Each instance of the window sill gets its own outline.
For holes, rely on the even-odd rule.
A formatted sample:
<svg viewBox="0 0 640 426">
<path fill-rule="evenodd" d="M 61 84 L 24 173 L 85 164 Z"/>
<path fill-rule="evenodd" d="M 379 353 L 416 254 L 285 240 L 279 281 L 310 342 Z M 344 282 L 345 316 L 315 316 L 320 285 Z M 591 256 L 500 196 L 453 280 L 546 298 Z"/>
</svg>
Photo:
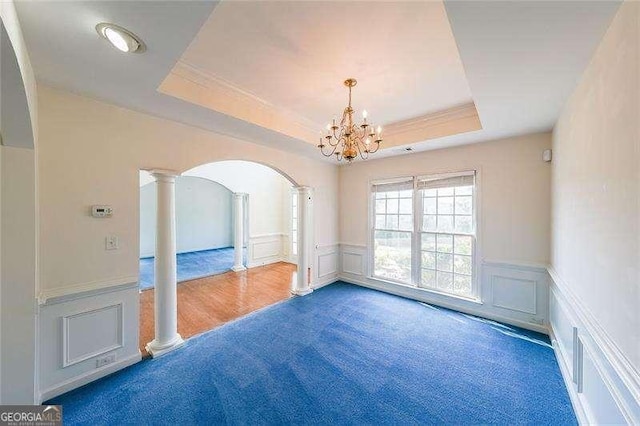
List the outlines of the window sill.
<svg viewBox="0 0 640 426">
<path fill-rule="evenodd" d="M 426 293 L 444 297 L 458 300 L 473 303 L 478 305 L 482 305 L 484 304 L 479 297 L 466 297 L 443 292 L 437 290 L 415 286 L 397 281 L 390 280 L 374 276 L 368 276 L 367 278 L 371 280 L 383 283 L 406 288 L 411 289 L 418 290 Z"/>
</svg>

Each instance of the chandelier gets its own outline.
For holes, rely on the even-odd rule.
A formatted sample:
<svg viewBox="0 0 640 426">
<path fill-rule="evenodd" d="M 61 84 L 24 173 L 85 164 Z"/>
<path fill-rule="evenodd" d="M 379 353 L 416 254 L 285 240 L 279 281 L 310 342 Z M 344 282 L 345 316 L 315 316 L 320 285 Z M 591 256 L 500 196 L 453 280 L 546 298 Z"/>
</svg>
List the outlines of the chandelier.
<svg viewBox="0 0 640 426">
<path fill-rule="evenodd" d="M 362 112 L 363 120 L 362 124 L 355 124 L 353 120 L 353 115 L 354 111 L 351 105 L 351 90 L 357 83 L 356 79 L 351 78 L 344 81 L 344 85 L 348 87 L 349 91 L 349 101 L 348 105 L 344 110 L 338 126 L 334 117 L 332 124 L 327 125 L 326 135 L 321 130 L 320 135 L 320 142 L 318 147 L 323 155 L 327 157 L 335 155 L 338 161 L 345 159 L 350 163 L 359 156 L 365 161 L 370 154 L 377 152 L 382 141 L 380 125 L 375 131 L 373 126 L 367 123 L 367 114 L 366 110 Z M 327 152 L 324 151 L 328 144 Z"/>
</svg>

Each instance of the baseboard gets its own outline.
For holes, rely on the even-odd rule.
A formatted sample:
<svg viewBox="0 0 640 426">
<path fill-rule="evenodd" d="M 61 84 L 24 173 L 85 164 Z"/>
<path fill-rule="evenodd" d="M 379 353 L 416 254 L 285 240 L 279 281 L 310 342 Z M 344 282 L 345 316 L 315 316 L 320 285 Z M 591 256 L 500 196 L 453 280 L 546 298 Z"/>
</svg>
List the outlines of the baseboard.
<svg viewBox="0 0 640 426">
<path fill-rule="evenodd" d="M 339 281 L 339 277 L 333 276 L 326 279 L 320 280 L 313 283 L 312 282 L 312 287 L 315 291 L 316 290 L 334 283 L 338 281 Z"/>
<path fill-rule="evenodd" d="M 38 403 L 41 403 L 55 397 L 113 373 L 141 361 L 141 354 L 138 350 L 138 353 L 96 370 L 90 371 L 49 388 L 41 392 Z"/>
<path fill-rule="evenodd" d="M 468 306 L 464 306 L 453 303 L 444 302 L 441 298 L 437 299 L 431 296 L 428 291 L 421 290 L 415 291 L 415 288 L 409 288 L 401 285 L 387 284 L 381 281 L 369 280 L 362 280 L 347 276 L 340 275 L 338 279 L 345 282 L 403 297 L 427 303 L 468 314 L 485 318 L 511 325 L 545 334 L 548 334 L 548 328 L 544 325 L 534 324 L 486 312 L 479 309 L 472 309 L 474 304 L 482 307 L 482 303 L 469 302 Z"/>
<path fill-rule="evenodd" d="M 551 277 L 550 300 L 550 331 L 555 352 L 577 416 L 581 424 L 594 424 L 617 423 L 640 424 L 640 376 L 628 360 L 590 312 L 573 293 L 553 268 L 548 268 Z"/>
</svg>

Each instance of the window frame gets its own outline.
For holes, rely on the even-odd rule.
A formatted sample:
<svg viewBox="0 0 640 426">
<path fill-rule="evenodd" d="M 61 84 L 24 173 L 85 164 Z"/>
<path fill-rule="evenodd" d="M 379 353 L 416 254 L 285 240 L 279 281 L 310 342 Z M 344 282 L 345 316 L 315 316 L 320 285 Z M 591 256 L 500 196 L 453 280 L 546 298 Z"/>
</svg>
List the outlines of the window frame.
<svg viewBox="0 0 640 426">
<path fill-rule="evenodd" d="M 481 204 L 481 171 L 479 167 L 472 167 L 463 170 L 411 175 L 407 176 L 370 180 L 368 185 L 369 197 L 368 215 L 369 235 L 366 277 L 373 280 L 385 282 L 410 288 L 417 290 L 478 303 L 482 303 L 482 295 L 480 283 L 481 277 L 480 271 L 481 257 Z M 452 294 L 429 287 L 421 287 L 422 256 L 421 243 L 421 237 L 423 233 L 459 235 L 454 233 L 422 231 L 423 209 L 423 199 L 422 192 L 418 188 L 418 182 L 422 179 L 444 178 L 464 175 L 474 173 L 475 177 L 474 188 L 472 195 L 473 210 L 472 223 L 475 234 L 460 234 L 464 235 L 473 235 L 472 254 L 472 277 L 471 281 L 472 289 L 470 296 Z M 412 237 L 411 273 L 410 271 L 411 282 L 406 282 L 390 278 L 375 275 L 375 199 L 374 185 L 412 180 L 413 222 L 413 228 L 410 232 Z"/>
</svg>

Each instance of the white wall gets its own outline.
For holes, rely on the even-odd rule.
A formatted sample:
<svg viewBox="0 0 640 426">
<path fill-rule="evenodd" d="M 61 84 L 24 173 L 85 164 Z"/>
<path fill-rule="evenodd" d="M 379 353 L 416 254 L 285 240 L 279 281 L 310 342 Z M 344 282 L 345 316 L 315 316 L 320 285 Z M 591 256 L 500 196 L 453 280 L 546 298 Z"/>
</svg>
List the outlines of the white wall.
<svg viewBox="0 0 640 426">
<path fill-rule="evenodd" d="M 566 104 L 553 133 L 554 158 L 552 172 L 552 240 L 551 271 L 554 279 L 551 322 L 560 346 L 561 363 L 567 364 L 569 372 L 573 372 L 575 343 L 569 331 L 576 327 L 577 339 L 584 344 L 583 368 L 574 372 L 583 382 L 583 392 L 577 392 L 577 388 L 571 381 L 577 377 L 568 376 L 569 388 L 586 414 L 585 420 L 593 423 L 640 422 L 640 132 L 640 3 L 628 0 L 620 8 L 571 97 Z"/>
<path fill-rule="evenodd" d="M 37 245 L 38 209 L 36 168 L 37 156 L 38 128 L 37 100 L 35 79 L 13 1 L 0 1 L 0 18 L 2 22 L 2 38 L 0 95 L 2 143 L 0 158 L 0 222 L 0 404 L 32 404 L 36 400 L 35 393 L 38 378 L 34 368 L 36 363 L 36 326 L 35 296 L 38 285 L 37 274 Z"/>
<path fill-rule="evenodd" d="M 320 246 L 336 246 L 338 237 L 337 211 L 338 171 L 335 165 L 244 141 L 118 107 L 60 90 L 39 85 L 39 118 L 40 130 L 39 163 L 40 205 L 39 249 L 41 290 L 40 295 L 40 328 L 48 330 L 82 307 L 84 324 L 88 327 L 95 321 L 94 311 L 114 305 L 136 306 L 139 297 L 134 287 L 138 277 L 139 239 L 139 169 L 167 169 L 182 173 L 199 165 L 226 160 L 245 160 L 265 164 L 283 172 L 299 185 L 314 187 L 314 242 Z M 138 321 L 131 308 L 123 308 L 122 326 L 113 321 L 107 326 L 94 329 L 92 338 L 112 339 L 119 326 L 136 341 L 124 339 L 122 347 L 115 349 L 116 363 L 97 369 L 95 356 L 69 367 L 64 367 L 60 361 L 64 342 L 60 336 L 52 340 L 43 334 L 40 339 L 40 374 L 43 380 L 39 390 L 48 398 L 135 361 L 137 352 Z M 88 207 L 93 204 L 108 204 L 114 207 L 113 218 L 95 219 L 90 216 Z M 120 242 L 120 250 L 106 251 L 104 239 L 108 235 L 117 235 Z M 105 348 L 98 348 L 101 356 L 109 355 Z M 82 334 L 71 338 L 82 341 Z"/>
<path fill-rule="evenodd" d="M 340 167 L 340 274 L 343 279 L 374 288 L 507 322 L 539 331 L 546 332 L 548 281 L 546 271 L 549 253 L 550 165 L 542 161 L 542 152 L 551 146 L 551 135 L 547 132 L 472 145 L 369 161 Z M 407 176 L 444 173 L 477 169 L 478 207 L 478 243 L 476 249 L 476 277 L 482 304 L 442 295 L 422 289 L 388 283 L 371 276 L 371 248 L 369 244 L 369 189 L 371 180 Z M 334 266 L 327 262 L 330 271 Z"/>
<path fill-rule="evenodd" d="M 175 184 L 176 200 L 176 244 L 177 252 L 181 253 L 218 248 L 233 246 L 232 207 L 232 193 L 225 187 L 209 180 L 195 177 L 178 176 Z M 140 187 L 140 257 L 147 257 L 154 256 L 155 251 L 156 215 L 156 202 L 157 192 L 155 183 L 150 183 Z"/>
<path fill-rule="evenodd" d="M 184 173 L 185 176 L 197 176 L 218 182 L 234 192 L 245 193 L 249 195 L 249 237 L 277 234 L 283 234 L 287 231 L 283 226 L 283 206 L 279 201 L 282 196 L 283 186 L 291 187 L 291 183 L 279 173 L 271 168 L 261 164 L 244 161 L 222 161 L 197 167 Z"/>
<path fill-rule="evenodd" d="M 28 149 L 2 146 L 1 202 L 3 209 L 1 217 L 1 285 L 2 301 L 0 323 L 2 338 L 2 402 L 6 404 L 34 403 L 35 333 L 36 314 L 35 309 L 36 274 L 36 236 L 35 159 L 33 149 Z"/>
<path fill-rule="evenodd" d="M 41 144 L 40 151 L 40 201 L 44 211 L 57 213 L 41 215 L 40 238 L 40 267 L 41 287 L 44 292 L 73 291 L 88 284 L 98 286 L 102 283 L 125 282 L 137 276 L 139 249 L 139 170 L 159 168 L 183 172 L 201 164 L 239 158 L 270 165 L 284 172 L 298 184 L 312 186 L 314 190 L 315 243 L 322 245 L 337 244 L 337 166 L 294 154 L 269 148 L 162 119 L 135 112 L 41 85 L 39 91 Z M 110 204 L 116 209 L 112 218 L 103 220 L 93 219 L 88 212 L 89 205 L 99 203 Z M 120 250 L 104 251 L 104 239 L 109 233 L 120 237 Z"/>
<path fill-rule="evenodd" d="M 377 179 L 470 170 L 479 170 L 480 204 L 478 208 L 480 215 L 479 231 L 481 235 L 482 259 L 497 262 L 534 264 L 543 266 L 548 263 L 549 254 L 550 164 L 542 162 L 542 151 L 551 145 L 550 133 L 537 134 L 447 149 L 438 150 L 352 164 L 340 168 L 340 231 L 341 243 L 353 245 L 367 245 L 369 235 L 368 211 L 369 205 L 369 182 Z"/>
</svg>

